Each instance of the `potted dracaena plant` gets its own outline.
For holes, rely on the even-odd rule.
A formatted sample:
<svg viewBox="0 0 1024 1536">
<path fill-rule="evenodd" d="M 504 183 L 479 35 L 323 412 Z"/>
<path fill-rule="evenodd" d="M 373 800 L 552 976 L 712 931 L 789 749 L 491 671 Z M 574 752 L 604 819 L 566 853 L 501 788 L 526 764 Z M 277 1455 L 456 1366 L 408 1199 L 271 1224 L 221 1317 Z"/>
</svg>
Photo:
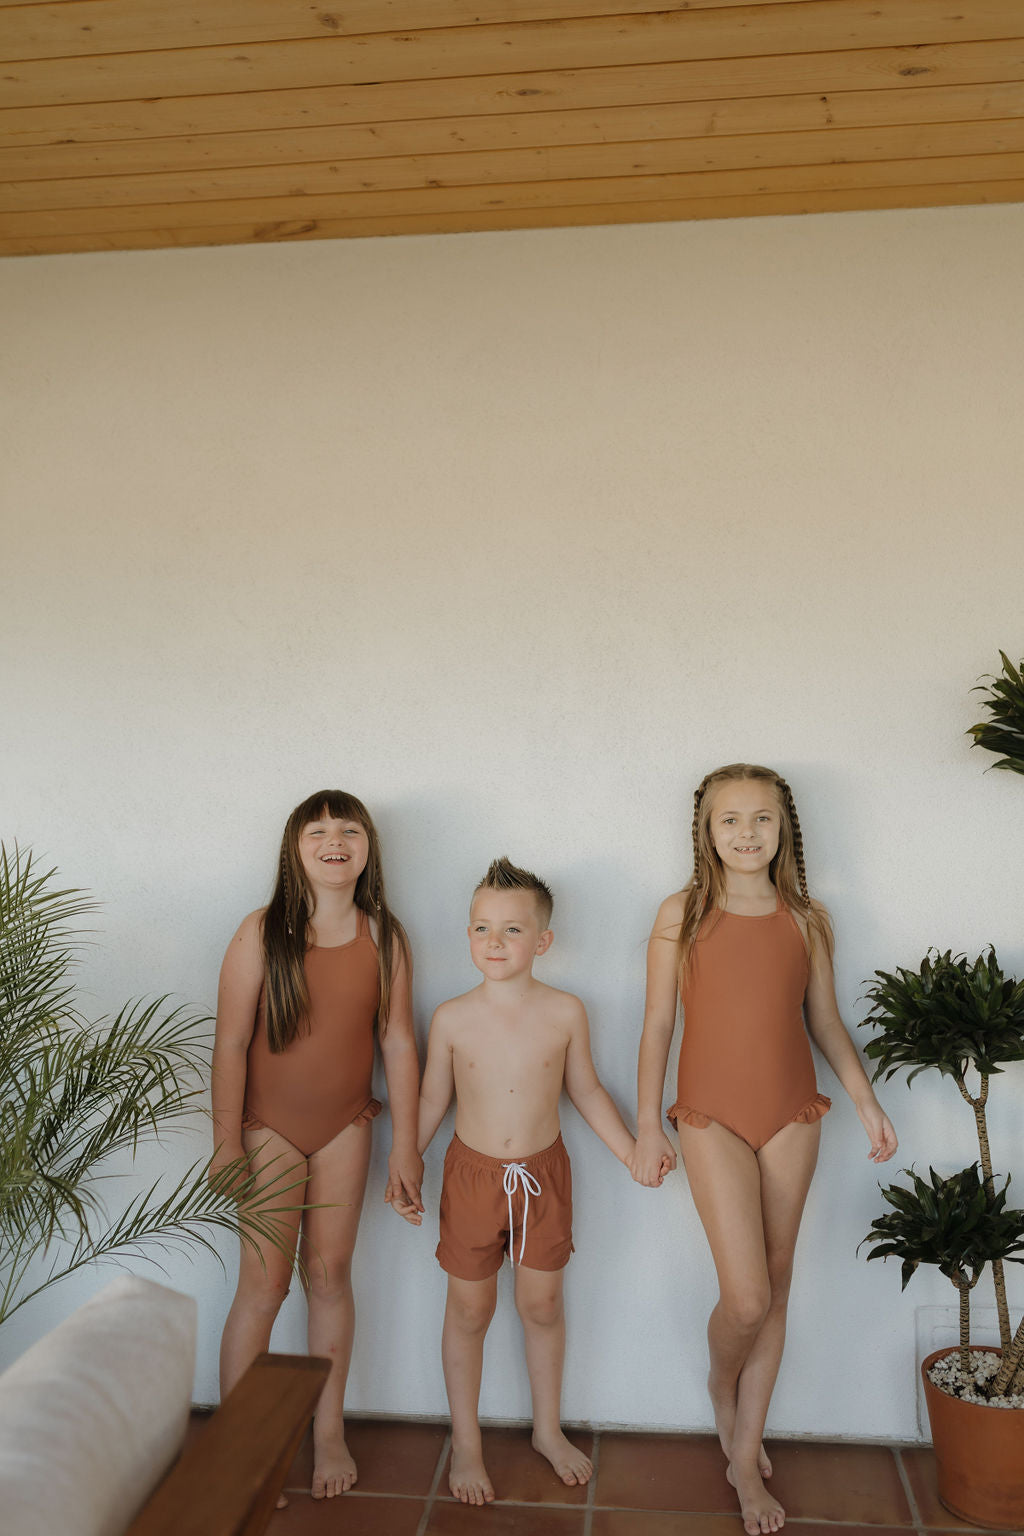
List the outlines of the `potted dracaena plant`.
<svg viewBox="0 0 1024 1536">
<path fill-rule="evenodd" d="M 935 1448 L 940 1498 L 953 1512 L 980 1524 L 1007 1529 L 1024 1528 L 1024 1319 L 1013 1330 L 1007 1302 L 1004 1263 L 1024 1261 L 1024 1212 L 1007 1208 L 1008 1177 L 997 1189 L 988 1135 L 987 1108 L 991 1078 L 1024 1058 L 1024 984 L 1004 975 L 992 948 L 972 962 L 951 952 L 928 954 L 916 971 L 877 972 L 867 994 L 872 1009 L 864 1022 L 878 1029 L 865 1054 L 876 1063 L 875 1078 L 908 1068 L 908 1084 L 928 1067 L 951 1079 L 974 1116 L 981 1162 L 943 1179 L 932 1170 L 927 1181 L 908 1169 L 911 1188 L 892 1185 L 882 1193 L 891 1209 L 874 1223 L 865 1241 L 875 1241 L 868 1258 L 900 1256 L 904 1288 L 920 1263 L 934 1264 L 954 1283 L 960 1295 L 960 1342 L 957 1350 L 935 1351 L 921 1365 Z M 1002 674 L 981 680 L 988 719 L 970 728 L 973 743 L 1000 756 L 994 767 L 1024 774 L 1024 663 L 1016 668 L 1001 651 Z M 1000 1338 L 999 1349 L 970 1349 L 970 1296 L 986 1265 L 991 1265 Z"/>
<path fill-rule="evenodd" d="M 129 1003 L 113 1017 L 90 1023 L 77 1010 L 72 971 L 84 935 L 75 921 L 96 905 L 82 891 L 59 889 L 54 870 L 40 870 L 30 853 L 0 845 L 0 1324 L 46 1287 L 93 1263 L 179 1246 L 214 1249 L 215 1230 L 229 1229 L 245 1240 L 280 1244 L 278 1222 L 296 1188 L 285 1169 L 258 1190 L 244 1159 L 224 1170 L 210 1186 L 205 1161 L 157 1180 L 111 1213 L 100 1192 L 142 1142 L 195 1116 L 208 1054 L 209 1018 L 182 1008 L 168 1008 L 165 1000 Z"/>
</svg>

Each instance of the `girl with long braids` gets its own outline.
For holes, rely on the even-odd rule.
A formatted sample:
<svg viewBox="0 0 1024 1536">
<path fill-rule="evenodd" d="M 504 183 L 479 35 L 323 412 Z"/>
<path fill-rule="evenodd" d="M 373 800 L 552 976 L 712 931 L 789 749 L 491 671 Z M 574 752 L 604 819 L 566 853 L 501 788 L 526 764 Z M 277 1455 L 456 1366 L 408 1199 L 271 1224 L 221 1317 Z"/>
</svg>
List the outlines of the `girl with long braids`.
<svg viewBox="0 0 1024 1536">
<path fill-rule="evenodd" d="M 869 1158 L 879 1164 L 891 1158 L 898 1143 L 839 1015 L 832 973 L 833 939 L 826 910 L 808 895 L 799 822 L 789 786 L 774 770 L 736 763 L 707 774 L 695 793 L 692 831 L 694 871 L 690 884 L 661 903 L 649 943 L 646 1004 L 638 1074 L 638 1137 L 632 1172 L 638 1183 L 654 1187 L 675 1164 L 675 1151 L 660 1125 L 665 1076 L 680 994 L 684 1021 L 676 1100 L 667 1115 L 676 1127 L 689 1186 L 715 1262 L 720 1295 L 708 1323 L 710 1366 L 708 1386 L 718 1434 L 749 1536 L 781 1530 L 786 1512 L 764 1485 L 772 1470 L 761 1439 L 784 1345 L 787 1301 L 798 1228 L 817 1156 L 822 1118 L 831 1102 L 817 1091 L 808 1032 L 850 1096 L 870 1141 Z"/>
<path fill-rule="evenodd" d="M 212 1080 L 214 1144 L 211 1179 L 220 1178 L 235 1160 L 248 1156 L 250 1171 L 289 1191 L 281 1200 L 307 1206 L 277 1216 L 280 1244 L 243 1242 L 237 1291 L 224 1330 L 221 1349 L 221 1392 L 225 1395 L 269 1341 L 274 1319 L 287 1292 L 298 1244 L 308 1305 L 308 1342 L 311 1353 L 330 1358 L 333 1364 L 314 1417 L 313 1497 L 333 1497 L 354 1485 L 358 1473 L 344 1438 L 343 1402 L 355 1327 L 350 1268 L 371 1152 L 371 1122 L 382 1108 L 371 1092 L 375 1027 L 388 1086 L 393 1130 L 386 1196 L 420 1208 L 421 1159 L 417 1151 L 419 1068 L 411 1011 L 411 958 L 404 930 L 387 905 L 377 832 L 364 805 L 351 794 L 328 789 L 311 796 L 290 813 L 282 840 L 275 888 L 268 906 L 247 915 L 231 942 L 221 969 Z"/>
</svg>

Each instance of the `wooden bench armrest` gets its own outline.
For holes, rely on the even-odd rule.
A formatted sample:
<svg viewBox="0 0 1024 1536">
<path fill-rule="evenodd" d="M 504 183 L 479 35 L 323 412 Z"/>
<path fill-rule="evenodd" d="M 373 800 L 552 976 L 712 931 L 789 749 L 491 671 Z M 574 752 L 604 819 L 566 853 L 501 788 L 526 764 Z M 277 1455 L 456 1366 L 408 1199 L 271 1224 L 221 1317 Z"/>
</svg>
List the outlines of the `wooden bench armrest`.
<svg viewBox="0 0 1024 1536">
<path fill-rule="evenodd" d="M 210 1420 L 186 1449 L 129 1527 L 126 1536 L 257 1536 L 265 1530 L 330 1368 L 330 1361 L 313 1357 L 263 1354 L 255 1361 Z"/>
</svg>

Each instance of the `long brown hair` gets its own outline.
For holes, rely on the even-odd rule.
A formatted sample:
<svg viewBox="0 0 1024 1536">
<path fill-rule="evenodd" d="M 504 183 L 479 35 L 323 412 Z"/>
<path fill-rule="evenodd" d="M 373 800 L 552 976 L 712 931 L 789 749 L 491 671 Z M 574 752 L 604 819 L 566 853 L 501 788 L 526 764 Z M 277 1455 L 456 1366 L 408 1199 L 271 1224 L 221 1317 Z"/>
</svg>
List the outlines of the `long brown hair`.
<svg viewBox="0 0 1024 1536">
<path fill-rule="evenodd" d="M 404 929 L 387 905 L 378 835 L 368 811 L 358 798 L 339 789 L 315 792 L 292 811 L 284 829 L 274 890 L 262 921 L 262 945 L 265 964 L 264 1000 L 268 1041 L 273 1052 L 283 1051 L 305 1024 L 310 1006 L 303 959 L 310 946 L 310 921 L 314 902 L 299 854 L 299 836 L 307 824 L 325 817 L 358 822 L 366 833 L 369 845 L 367 862 L 356 883 L 354 898 L 356 907 L 376 921 L 380 996 L 375 1020 L 382 1036 L 386 1029 L 390 1006 L 392 971 L 397 944 L 408 966 L 410 949 Z"/>
<path fill-rule="evenodd" d="M 778 798 L 780 810 L 779 847 L 769 866 L 770 879 L 786 906 L 802 914 L 808 923 L 808 936 L 812 945 L 818 938 L 830 959 L 833 951 L 833 937 L 826 913 L 812 905 L 807 886 L 801 830 L 792 792 L 787 782 L 774 770 L 754 764 L 738 763 L 719 768 L 705 776 L 695 792 L 692 831 L 694 870 L 692 879 L 684 891 L 684 912 L 679 935 L 679 974 L 685 978 L 699 930 L 708 913 L 723 908 L 726 895 L 724 871 L 713 841 L 710 825 L 711 805 L 715 790 L 723 783 L 740 780 L 763 781 L 773 788 Z"/>
</svg>

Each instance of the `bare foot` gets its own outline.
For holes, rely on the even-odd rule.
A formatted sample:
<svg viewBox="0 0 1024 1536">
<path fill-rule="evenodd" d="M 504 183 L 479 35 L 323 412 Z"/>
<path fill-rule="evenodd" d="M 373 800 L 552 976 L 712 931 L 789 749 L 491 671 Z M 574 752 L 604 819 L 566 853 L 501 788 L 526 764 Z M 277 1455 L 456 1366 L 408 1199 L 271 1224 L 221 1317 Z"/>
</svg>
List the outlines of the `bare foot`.
<svg viewBox="0 0 1024 1536">
<path fill-rule="evenodd" d="M 726 1473 L 727 1479 L 738 1493 L 742 1518 L 747 1536 L 767 1536 L 782 1529 L 785 1523 L 785 1510 L 764 1487 L 762 1479 L 756 1470 L 748 1474 L 742 1474 L 730 1464 Z"/>
<path fill-rule="evenodd" d="M 709 1375 L 707 1386 L 713 1409 L 717 1434 L 724 1454 L 728 1462 L 731 1458 L 731 1448 L 736 1412 L 736 1403 L 735 1390 L 719 1392 L 712 1386 L 712 1379 Z M 762 1478 L 771 1478 L 773 1470 L 772 1464 L 763 1444 L 759 1446 L 758 1461 L 758 1469 Z"/>
<path fill-rule="evenodd" d="M 345 1442 L 343 1430 L 327 1431 L 319 1430 L 314 1421 L 314 1467 L 311 1490 L 313 1499 L 331 1498 L 351 1490 L 357 1479 L 357 1468 Z"/>
<path fill-rule="evenodd" d="M 449 1485 L 452 1495 L 464 1504 L 483 1505 L 494 1501 L 495 1493 L 479 1452 L 461 1453 L 453 1446 L 449 1471 Z"/>
<path fill-rule="evenodd" d="M 546 1436 L 534 1429 L 532 1440 L 532 1447 L 548 1460 L 561 1481 L 568 1486 L 583 1485 L 589 1481 L 593 1473 L 593 1465 L 589 1458 L 569 1441 L 560 1430 L 554 1435 Z"/>
</svg>

